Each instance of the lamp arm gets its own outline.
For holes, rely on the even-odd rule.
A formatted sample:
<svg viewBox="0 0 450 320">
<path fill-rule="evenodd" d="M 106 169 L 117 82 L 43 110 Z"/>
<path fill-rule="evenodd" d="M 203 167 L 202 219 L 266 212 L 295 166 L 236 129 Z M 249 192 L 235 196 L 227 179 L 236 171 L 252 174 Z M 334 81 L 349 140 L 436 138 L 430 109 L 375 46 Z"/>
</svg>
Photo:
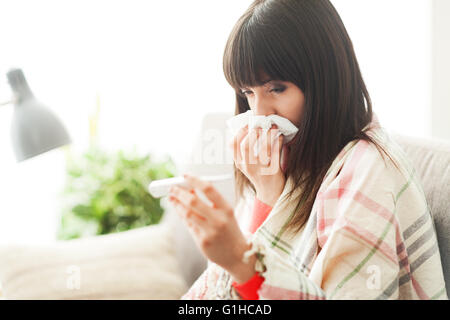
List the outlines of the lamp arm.
<svg viewBox="0 0 450 320">
<path fill-rule="evenodd" d="M 2 102 L 0 102 L 0 107 L 11 104 L 14 104 L 16 102 L 15 99 L 11 99 L 13 100 Z"/>
</svg>

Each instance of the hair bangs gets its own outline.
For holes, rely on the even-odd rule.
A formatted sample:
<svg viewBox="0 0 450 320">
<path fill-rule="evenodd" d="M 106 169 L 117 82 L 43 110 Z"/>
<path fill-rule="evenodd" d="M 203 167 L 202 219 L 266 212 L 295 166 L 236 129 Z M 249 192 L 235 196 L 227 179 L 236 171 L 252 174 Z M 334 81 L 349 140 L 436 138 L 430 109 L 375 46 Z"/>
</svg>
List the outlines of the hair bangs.
<svg viewBox="0 0 450 320">
<path fill-rule="evenodd" d="M 250 19 L 245 19 L 240 21 L 235 27 L 228 40 L 224 53 L 223 67 L 225 78 L 238 94 L 240 94 L 240 88 L 248 87 L 261 86 L 268 80 L 277 80 L 288 81 L 287 77 L 289 70 L 283 70 L 283 62 L 284 57 L 277 54 L 273 47 L 274 41 L 267 38 L 262 26 L 252 23 Z"/>
</svg>

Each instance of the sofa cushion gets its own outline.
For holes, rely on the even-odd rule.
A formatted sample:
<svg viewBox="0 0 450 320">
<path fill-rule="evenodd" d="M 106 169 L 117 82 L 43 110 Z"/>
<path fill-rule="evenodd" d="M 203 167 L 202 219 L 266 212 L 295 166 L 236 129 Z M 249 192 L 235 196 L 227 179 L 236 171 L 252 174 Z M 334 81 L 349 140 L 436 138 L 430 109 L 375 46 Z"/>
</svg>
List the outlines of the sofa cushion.
<svg viewBox="0 0 450 320">
<path fill-rule="evenodd" d="M 65 241 L 59 241 L 49 244 L 4 244 L 0 245 L 0 280 L 4 299 L 178 299 L 188 290 L 177 262 L 171 228 L 166 224 L 160 224 L 118 233 Z"/>
<path fill-rule="evenodd" d="M 446 141 L 434 139 L 423 139 L 407 137 L 396 134 L 393 134 L 393 138 L 405 152 L 415 168 L 422 183 L 425 194 L 435 225 L 446 284 L 448 297 L 450 297 L 450 143 Z"/>
</svg>

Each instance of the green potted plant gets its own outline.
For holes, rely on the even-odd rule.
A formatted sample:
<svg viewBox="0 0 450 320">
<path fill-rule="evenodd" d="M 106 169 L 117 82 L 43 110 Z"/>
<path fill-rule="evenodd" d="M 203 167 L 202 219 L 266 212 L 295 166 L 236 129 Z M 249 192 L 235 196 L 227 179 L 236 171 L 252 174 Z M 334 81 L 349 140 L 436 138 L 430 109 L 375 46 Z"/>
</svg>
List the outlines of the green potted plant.
<svg viewBox="0 0 450 320">
<path fill-rule="evenodd" d="M 67 173 L 66 182 L 62 195 L 61 215 L 57 232 L 57 239 L 64 240 L 123 231 L 158 223 L 162 218 L 164 210 L 160 204 L 160 199 L 153 198 L 148 191 L 148 185 L 153 180 L 174 177 L 176 170 L 175 165 L 169 155 L 157 162 L 151 154 L 139 155 L 135 150 L 128 152 L 121 150 L 114 152 L 107 152 L 101 148 L 98 142 L 98 128 L 100 109 L 100 99 L 98 94 L 95 111 L 89 118 L 90 146 L 84 154 L 73 154 L 66 148 Z"/>
<path fill-rule="evenodd" d="M 57 238 L 63 240 L 123 231 L 158 223 L 162 218 L 164 211 L 160 204 L 160 199 L 153 198 L 147 191 L 148 186 L 151 181 L 165 178 L 173 177 L 175 172 L 175 165 L 169 157 L 162 161 L 154 161 L 151 155 L 139 156 L 136 151 L 130 152 L 119 151 L 115 153 L 108 153 L 95 146 L 91 146 L 83 155 L 68 157 L 66 183 L 62 196 L 62 213 Z"/>
</svg>

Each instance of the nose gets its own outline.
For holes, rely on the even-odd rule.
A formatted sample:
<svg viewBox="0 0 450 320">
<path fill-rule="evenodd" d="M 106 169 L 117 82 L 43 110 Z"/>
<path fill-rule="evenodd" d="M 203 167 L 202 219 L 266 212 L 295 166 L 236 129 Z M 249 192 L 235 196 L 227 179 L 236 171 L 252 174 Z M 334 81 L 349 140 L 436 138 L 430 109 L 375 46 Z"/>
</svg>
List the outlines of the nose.
<svg viewBox="0 0 450 320">
<path fill-rule="evenodd" d="M 276 114 L 276 106 L 275 106 L 273 101 L 270 99 L 261 95 L 255 94 L 254 105 L 254 114 L 257 115 L 270 116 L 268 115 Z"/>
</svg>

